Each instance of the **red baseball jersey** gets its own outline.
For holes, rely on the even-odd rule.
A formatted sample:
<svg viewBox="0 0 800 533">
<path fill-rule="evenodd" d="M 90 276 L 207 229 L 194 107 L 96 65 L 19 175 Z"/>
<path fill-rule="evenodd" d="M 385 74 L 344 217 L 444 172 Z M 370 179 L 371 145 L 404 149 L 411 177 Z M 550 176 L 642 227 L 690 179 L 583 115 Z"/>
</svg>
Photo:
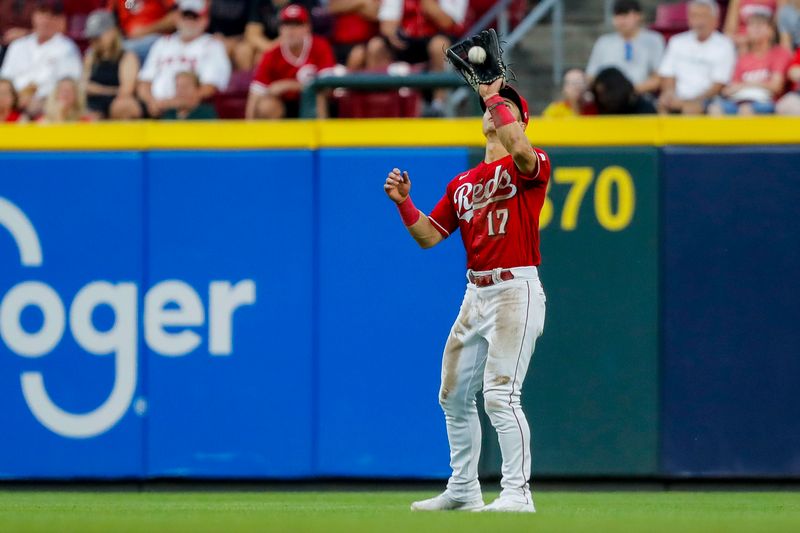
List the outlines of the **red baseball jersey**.
<svg viewBox="0 0 800 533">
<path fill-rule="evenodd" d="M 140 27 L 148 26 L 160 20 L 168 14 L 174 7 L 174 0 L 115 0 L 108 3 L 116 12 L 119 20 L 119 24 L 126 36 L 128 36 L 135 30 Z"/>
<path fill-rule="evenodd" d="M 299 56 L 294 56 L 288 48 L 282 44 L 266 52 L 256 70 L 250 89 L 257 93 L 264 91 L 272 82 L 285 79 L 296 79 L 302 83 L 306 83 L 323 70 L 335 66 L 336 62 L 330 45 L 323 37 L 313 36 L 307 39 Z M 282 95 L 283 100 L 298 100 L 300 96 L 299 92 L 293 92 Z"/>
<path fill-rule="evenodd" d="M 359 13 L 355 12 L 348 12 L 335 16 L 331 36 L 331 41 L 338 44 L 354 44 L 365 43 L 378 34 L 378 23 L 367 19 Z"/>
<path fill-rule="evenodd" d="M 551 172 L 550 159 L 544 151 L 533 148 L 540 162 L 532 175 L 525 175 L 518 169 L 510 155 L 491 163 L 482 162 L 474 168 L 456 177 L 448 184 L 446 192 L 428 217 L 436 228 L 445 238 L 460 228 L 467 255 L 467 268 L 477 271 L 539 265 L 541 261 L 539 247 L 539 218 Z"/>
</svg>

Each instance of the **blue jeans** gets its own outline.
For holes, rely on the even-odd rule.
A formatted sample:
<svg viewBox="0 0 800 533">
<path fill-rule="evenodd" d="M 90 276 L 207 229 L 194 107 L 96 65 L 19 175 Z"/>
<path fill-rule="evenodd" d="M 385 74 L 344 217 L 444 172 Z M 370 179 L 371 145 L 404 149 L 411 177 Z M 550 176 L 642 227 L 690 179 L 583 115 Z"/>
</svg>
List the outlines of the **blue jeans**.
<svg viewBox="0 0 800 533">
<path fill-rule="evenodd" d="M 718 98 L 715 102 L 720 105 L 725 115 L 735 115 L 739 113 L 739 108 L 742 104 L 747 103 L 751 105 L 755 114 L 773 114 L 775 110 L 775 104 L 772 102 L 738 102 L 731 100 L 722 98 Z"/>
<path fill-rule="evenodd" d="M 151 47 L 163 35 L 159 34 L 153 34 L 134 39 L 128 39 L 124 41 L 123 46 L 125 50 L 135 53 L 139 59 L 140 65 L 143 65 Z"/>
</svg>

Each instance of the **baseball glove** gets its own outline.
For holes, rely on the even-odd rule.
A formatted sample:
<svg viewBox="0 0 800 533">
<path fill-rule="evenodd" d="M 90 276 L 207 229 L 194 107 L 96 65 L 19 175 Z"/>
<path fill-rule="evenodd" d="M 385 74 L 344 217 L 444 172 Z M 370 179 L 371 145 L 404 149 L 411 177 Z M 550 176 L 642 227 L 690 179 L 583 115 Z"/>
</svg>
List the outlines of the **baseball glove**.
<svg viewBox="0 0 800 533">
<path fill-rule="evenodd" d="M 498 37 L 494 29 L 487 29 L 474 36 L 452 45 L 446 52 L 447 57 L 456 70 L 473 88 L 477 93 L 479 84 L 488 84 L 500 78 L 507 80 L 507 68 L 502 58 L 502 50 L 499 44 Z M 486 53 L 486 59 L 481 63 L 477 64 L 470 61 L 468 55 L 470 49 L 476 46 L 483 48 Z"/>
</svg>

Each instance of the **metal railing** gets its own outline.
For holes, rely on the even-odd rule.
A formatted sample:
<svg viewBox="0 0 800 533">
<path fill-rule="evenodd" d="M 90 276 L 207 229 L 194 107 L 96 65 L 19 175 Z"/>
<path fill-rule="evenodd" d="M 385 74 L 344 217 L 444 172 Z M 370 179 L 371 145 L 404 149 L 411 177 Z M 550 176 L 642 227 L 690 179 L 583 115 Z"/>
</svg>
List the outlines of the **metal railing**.
<svg viewBox="0 0 800 533">
<path fill-rule="evenodd" d="M 612 26 L 613 8 L 614 0 L 604 0 L 603 15 L 604 13 L 604 23 L 607 28 Z"/>
<path fill-rule="evenodd" d="M 505 57 L 510 53 L 528 33 L 548 15 L 552 12 L 552 27 L 553 65 L 552 77 L 554 86 L 558 86 L 561 82 L 564 68 L 564 0 L 541 0 L 510 33 L 498 32 L 503 44 Z M 507 9 L 514 0 L 500 0 L 472 27 L 468 30 L 467 34 L 471 35 L 489 27 L 494 20 L 498 20 L 498 30 L 501 26 L 501 13 L 505 13 L 505 21 L 508 22 Z M 453 114 L 454 110 L 470 95 L 470 89 L 462 88 L 455 91 L 448 102 L 448 114 Z"/>
<path fill-rule="evenodd" d="M 360 74 L 341 76 L 333 76 L 315 79 L 304 89 L 301 104 L 301 117 L 316 117 L 316 95 L 319 90 L 340 87 L 361 90 L 397 89 L 403 87 L 428 89 L 435 88 L 457 88 L 449 99 L 446 110 L 448 115 L 452 116 L 463 101 L 474 92 L 459 76 L 451 72 L 419 74 L 407 76 L 397 76 L 373 74 Z M 552 15 L 553 76 L 553 85 L 559 85 L 563 74 L 564 64 L 564 0 L 541 0 L 514 29 L 510 28 L 508 9 L 514 0 L 499 0 L 471 27 L 465 32 L 464 36 L 473 35 L 487 28 L 496 20 L 499 35 L 503 43 L 505 58 L 518 45 L 520 41 L 548 15 Z"/>
<path fill-rule="evenodd" d="M 455 88 L 465 86 L 466 82 L 458 74 L 451 72 L 436 72 L 438 73 L 415 74 L 400 76 L 396 76 L 385 74 L 357 74 L 341 76 L 329 76 L 318 78 L 307 85 L 302 93 L 300 114 L 301 118 L 314 118 L 316 114 L 316 95 L 321 90 L 342 87 L 349 89 L 367 91 L 397 89 L 405 87 L 418 89 Z"/>
<path fill-rule="evenodd" d="M 516 26 L 506 39 L 507 50 L 512 50 L 548 13 L 552 12 L 553 70 L 553 83 L 556 85 L 560 84 L 563 73 L 564 55 L 564 45 L 563 41 L 564 29 L 564 0 L 543 0 Z"/>
<path fill-rule="evenodd" d="M 499 0 L 485 13 L 467 30 L 463 33 L 462 38 L 468 37 L 478 33 L 491 25 L 493 21 L 497 20 L 498 32 L 501 36 L 508 33 L 509 26 L 508 9 L 514 0 Z"/>
</svg>

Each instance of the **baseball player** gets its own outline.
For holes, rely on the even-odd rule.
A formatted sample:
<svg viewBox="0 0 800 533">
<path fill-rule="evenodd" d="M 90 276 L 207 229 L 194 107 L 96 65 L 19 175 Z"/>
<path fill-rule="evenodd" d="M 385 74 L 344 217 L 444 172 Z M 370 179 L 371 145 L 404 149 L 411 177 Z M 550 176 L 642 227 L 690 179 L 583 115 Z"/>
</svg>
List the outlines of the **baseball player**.
<svg viewBox="0 0 800 533">
<path fill-rule="evenodd" d="M 460 228 L 467 255 L 467 286 L 461 309 L 451 330 L 444 349 L 439 400 L 445 414 L 452 472 L 444 492 L 434 498 L 412 503 L 411 508 L 416 511 L 465 510 L 536 512 L 528 482 L 531 470 L 530 431 L 520 403 L 521 389 L 536 342 L 544 329 L 545 297 L 537 268 L 540 262 L 539 243 L 539 218 L 550 173 L 550 160 L 545 152 L 530 145 L 524 132 L 528 122 L 527 101 L 501 78 L 489 84 L 479 84 L 479 92 L 484 110 L 482 129 L 486 139 L 485 158 L 478 166 L 455 177 L 430 215 L 426 216 L 415 207 L 410 197 L 411 181 L 408 173 L 395 168 L 388 175 L 383 189 L 396 204 L 407 230 L 422 248 L 431 248 Z M 481 435 L 475 396 L 482 387 L 485 401 L 485 409 L 498 435 L 502 454 L 502 493 L 493 503 L 484 506 L 478 475 Z"/>
</svg>

